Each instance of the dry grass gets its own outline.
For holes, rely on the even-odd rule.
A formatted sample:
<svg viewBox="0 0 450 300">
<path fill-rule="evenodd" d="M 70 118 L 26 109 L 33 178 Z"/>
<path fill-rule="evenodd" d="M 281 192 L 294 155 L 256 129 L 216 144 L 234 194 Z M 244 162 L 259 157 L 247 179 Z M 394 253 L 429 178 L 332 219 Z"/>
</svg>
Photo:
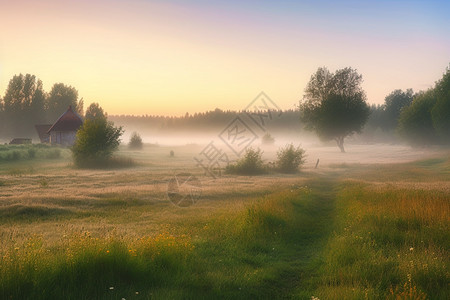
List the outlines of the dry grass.
<svg viewBox="0 0 450 300">
<path fill-rule="evenodd" d="M 134 168 L 110 170 L 75 170 L 64 151 L 59 159 L 0 164 L 0 252 L 5 259 L 18 252 L 15 248 L 23 250 L 22 263 L 42 255 L 50 262 L 55 250 L 64 267 L 69 260 L 64 249 L 98 251 L 104 255 L 98 259 L 107 259 L 108 247 L 117 243 L 118 257 L 130 263 L 130 269 L 135 268 L 134 253 L 141 259 L 154 256 L 158 249 L 176 248 L 175 255 L 188 252 L 206 256 L 194 263 L 213 264 L 214 268 L 201 270 L 203 278 L 221 292 L 237 287 L 241 279 L 254 284 L 252 293 L 266 283 L 264 288 L 270 290 L 268 283 L 291 285 L 279 288 L 288 294 L 294 284 L 304 288 L 309 281 L 298 282 L 297 267 L 307 265 L 305 261 L 324 252 L 323 265 L 307 272 L 300 268 L 302 275 L 308 273 L 319 281 L 320 299 L 355 299 L 414 295 L 418 297 L 440 286 L 440 280 L 448 278 L 448 241 L 450 206 L 450 183 L 449 160 L 442 158 L 395 165 L 365 164 L 360 153 L 356 154 L 359 161 L 348 159 L 339 164 L 340 154 L 332 161 L 329 156 L 322 159 L 318 169 L 314 169 L 316 154 L 332 155 L 326 152 L 306 153 L 310 159 L 302 173 L 294 175 L 271 174 L 263 176 L 223 176 L 214 180 L 195 167 L 194 157 L 202 150 L 203 146 L 167 147 L 145 145 L 142 151 L 121 150 L 121 155 L 132 157 L 138 163 Z M 186 209 L 172 205 L 167 196 L 167 183 L 174 175 L 183 172 L 191 172 L 201 179 L 202 193 L 196 204 Z M 271 252 L 280 242 L 279 229 L 288 228 L 284 252 L 278 256 Z M 336 230 L 326 248 L 315 239 L 324 239 L 325 226 Z M 159 298 L 182 298 L 183 294 L 174 294 L 168 286 Z M 300 196 L 311 202 L 293 204 Z M 337 192 L 337 212 L 331 212 Z M 295 267 L 291 267 L 291 258 L 300 259 Z M 194 282 L 201 291 L 205 283 Z M 340 183 L 341 189 L 333 190 L 335 183 Z M 317 227 L 323 227 L 321 233 L 313 233 Z M 202 245 L 202 249 L 192 249 L 191 245 Z M 318 284 L 312 280 L 308 290 Z M 314 181 L 317 186 L 304 188 Z M 170 157 L 170 150 L 174 150 L 176 157 Z M 306 292 L 302 290 L 298 294 L 304 297 Z M 176 258 L 180 265 L 186 261 Z M 239 270 L 239 277 L 235 276 L 234 270 Z M 273 268 L 266 265 L 274 263 Z"/>
</svg>

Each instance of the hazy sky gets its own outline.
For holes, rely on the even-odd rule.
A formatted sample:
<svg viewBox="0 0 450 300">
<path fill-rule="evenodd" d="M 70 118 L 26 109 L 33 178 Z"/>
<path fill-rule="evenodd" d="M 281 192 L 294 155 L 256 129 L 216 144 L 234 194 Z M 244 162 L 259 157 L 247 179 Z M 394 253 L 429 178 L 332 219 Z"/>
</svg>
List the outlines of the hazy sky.
<svg viewBox="0 0 450 300">
<path fill-rule="evenodd" d="M 382 103 L 385 96 L 393 90 L 411 88 L 417 91 L 430 87 L 440 78 L 450 62 L 450 1 L 207 1 L 93 0 L 0 0 L 0 95 L 3 96 L 9 81 L 16 73 L 32 73 L 43 81 L 45 90 L 49 91 L 54 83 L 61 82 L 75 87 L 87 105 L 97 101 L 110 114 L 155 114 L 178 115 L 215 109 L 242 109 L 261 91 L 265 91 L 282 109 L 295 108 L 310 77 L 321 65 L 333 70 L 348 66 L 356 68 L 363 76 L 369 103 Z"/>
</svg>

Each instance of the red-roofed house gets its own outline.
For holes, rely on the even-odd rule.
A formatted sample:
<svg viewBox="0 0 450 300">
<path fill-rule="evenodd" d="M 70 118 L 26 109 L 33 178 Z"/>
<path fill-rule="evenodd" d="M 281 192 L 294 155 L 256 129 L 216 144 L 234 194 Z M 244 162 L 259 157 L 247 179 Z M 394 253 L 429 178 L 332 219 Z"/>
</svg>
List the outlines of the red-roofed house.
<svg viewBox="0 0 450 300">
<path fill-rule="evenodd" d="M 52 144 L 57 144 L 65 146 L 71 146 L 75 143 L 76 133 L 78 129 L 82 126 L 83 122 L 82 118 L 75 112 L 73 111 L 71 106 L 69 106 L 68 110 L 57 119 L 57 120 L 50 128 L 47 132 L 50 137 L 49 142 Z"/>
</svg>

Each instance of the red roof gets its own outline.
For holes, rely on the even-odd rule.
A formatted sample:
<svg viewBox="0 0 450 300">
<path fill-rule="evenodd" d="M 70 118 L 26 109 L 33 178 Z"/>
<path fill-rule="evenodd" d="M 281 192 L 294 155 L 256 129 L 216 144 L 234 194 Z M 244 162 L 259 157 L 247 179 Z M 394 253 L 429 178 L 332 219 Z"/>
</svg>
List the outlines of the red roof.
<svg viewBox="0 0 450 300">
<path fill-rule="evenodd" d="M 77 113 L 73 111 L 71 106 L 69 106 L 68 110 L 57 119 L 57 120 L 51 127 L 47 132 L 48 134 L 52 131 L 76 131 L 82 126 L 83 122 L 81 118 Z"/>
</svg>

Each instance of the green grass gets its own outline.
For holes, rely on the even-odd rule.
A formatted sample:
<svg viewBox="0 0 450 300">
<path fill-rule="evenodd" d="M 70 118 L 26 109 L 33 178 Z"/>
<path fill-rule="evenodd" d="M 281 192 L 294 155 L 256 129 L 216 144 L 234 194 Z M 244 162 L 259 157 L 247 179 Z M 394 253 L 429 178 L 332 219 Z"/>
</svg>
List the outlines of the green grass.
<svg viewBox="0 0 450 300">
<path fill-rule="evenodd" d="M 133 168 L 116 170 L 82 170 L 74 168 L 63 157 L 56 160 L 37 159 L 12 162 L 0 166 L 0 299 L 309 299 L 313 296 L 323 299 L 450 299 L 449 256 L 450 244 L 449 158 L 437 158 L 397 165 L 370 165 L 348 164 L 325 171 L 306 170 L 299 175 L 225 176 L 214 181 L 202 179 L 203 194 L 194 206 L 187 208 L 174 207 L 166 197 L 167 179 L 185 168 L 192 159 L 192 154 L 178 149 L 176 158 L 168 159 L 169 150 L 162 147 L 152 147 L 146 159 L 143 152 L 135 153 L 139 164 Z"/>
<path fill-rule="evenodd" d="M 437 190 L 416 190 L 392 188 L 376 189 L 363 184 L 353 183 L 343 183 L 337 197 L 337 218 L 334 235 L 329 241 L 325 254 L 325 263 L 321 266 L 323 276 L 317 294 L 319 298 L 330 299 L 352 298 L 357 299 L 363 296 L 371 298 L 414 299 L 430 298 L 435 299 L 448 299 L 450 295 L 448 284 L 450 280 L 449 271 L 450 229 L 448 217 L 450 213 L 449 193 Z"/>
<path fill-rule="evenodd" d="M 273 298 L 290 295 L 293 288 L 298 286 L 300 279 L 313 271 L 314 258 L 330 231 L 329 222 L 333 208 L 331 199 L 314 193 L 310 187 L 302 186 L 291 190 L 255 199 L 250 204 L 234 214 L 224 214 L 190 226 L 196 227 L 197 237 L 165 233 L 154 236 L 134 239 L 118 236 L 106 238 L 94 238 L 88 233 L 71 235 L 55 245 L 48 247 L 42 238 L 37 237 L 27 240 L 24 244 L 12 246 L 2 252 L 0 294 L 4 299 L 45 299 L 54 298 L 77 299 L 106 299 L 135 297 L 137 290 L 143 298 L 202 298 L 215 299 L 244 298 Z M 311 286 L 305 285 L 303 294 L 312 293 Z M 40 213 L 27 210 L 26 214 Z"/>
<path fill-rule="evenodd" d="M 0 162 L 5 163 L 9 163 L 24 160 L 26 161 L 38 159 L 56 159 L 61 158 L 63 152 L 67 152 L 67 149 L 53 147 L 49 145 L 43 144 L 29 144 L 25 145 L 0 145 Z"/>
</svg>

